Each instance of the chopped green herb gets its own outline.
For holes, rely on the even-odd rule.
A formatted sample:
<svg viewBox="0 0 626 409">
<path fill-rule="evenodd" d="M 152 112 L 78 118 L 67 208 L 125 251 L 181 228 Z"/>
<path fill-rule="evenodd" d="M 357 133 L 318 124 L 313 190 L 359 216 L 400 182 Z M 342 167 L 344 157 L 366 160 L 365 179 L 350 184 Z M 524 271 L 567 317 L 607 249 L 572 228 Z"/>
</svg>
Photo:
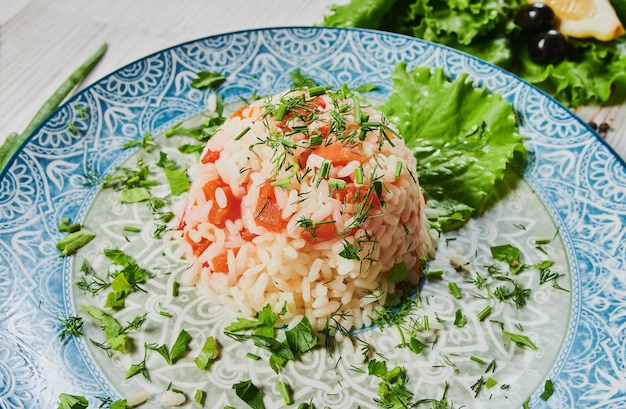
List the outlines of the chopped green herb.
<svg viewBox="0 0 626 409">
<path fill-rule="evenodd" d="M 285 382 L 281 381 L 280 380 L 277 384 L 277 388 L 282 399 L 285 405 L 291 405 L 293 402 L 291 391 L 289 387 Z"/>
<path fill-rule="evenodd" d="M 262 391 L 257 388 L 250 380 L 245 380 L 233 385 L 235 392 L 240 399 L 253 409 L 265 409 L 263 401 L 263 395 Z"/>
<path fill-rule="evenodd" d="M 491 306 L 487 305 L 477 314 L 477 318 L 481 321 L 482 321 L 488 317 L 490 315 L 492 308 Z"/>
<path fill-rule="evenodd" d="M 369 83 L 365 83 L 367 84 L 362 84 L 357 87 L 356 90 L 357 92 L 361 93 L 365 93 L 373 91 L 377 89 L 378 88 L 375 84 Z"/>
<path fill-rule="evenodd" d="M 202 405 L 204 402 L 205 397 L 205 393 L 203 390 L 197 389 L 195 392 L 194 398 L 194 402 L 199 405 Z"/>
<path fill-rule="evenodd" d="M 299 68 L 294 71 L 290 72 L 290 75 L 292 82 L 294 88 L 308 88 L 315 87 L 317 84 L 312 78 L 304 76 Z"/>
<path fill-rule="evenodd" d="M 404 261 L 394 265 L 389 272 L 389 282 L 394 284 L 403 281 L 408 275 L 408 270 Z"/>
<path fill-rule="evenodd" d="M 59 240 L 56 244 L 57 249 L 61 250 L 60 257 L 63 257 L 75 254 L 78 250 L 83 247 L 92 240 L 96 237 L 96 234 L 89 230 L 90 229 L 82 228 L 77 231 L 71 232 Z"/>
<path fill-rule="evenodd" d="M 360 168 L 355 169 L 355 183 L 358 184 L 362 184 L 363 182 L 363 168 L 359 167 Z"/>
<path fill-rule="evenodd" d="M 541 393 L 540 398 L 545 401 L 546 401 L 553 395 L 554 391 L 553 384 L 552 380 L 548 379 L 546 379 L 544 387 L 544 391 Z"/>
<path fill-rule="evenodd" d="M 331 167 L 331 163 L 329 160 L 325 159 L 321 162 L 320 169 L 319 177 L 323 179 L 328 177 Z"/>
<path fill-rule="evenodd" d="M 210 364 L 213 361 L 218 357 L 219 351 L 218 344 L 216 340 L 213 336 L 208 336 L 199 354 L 195 359 L 194 362 L 199 369 L 202 370 L 206 369 Z"/>
<path fill-rule="evenodd" d="M 483 360 L 477 357 L 472 355 L 471 357 L 470 355 L 470 360 L 474 361 L 475 362 L 480 364 L 481 365 L 486 365 L 486 362 Z"/>
<path fill-rule="evenodd" d="M 421 354 L 426 346 L 426 345 L 419 340 L 416 336 L 411 336 L 409 340 L 409 344 L 408 345 L 410 350 L 416 354 Z"/>
<path fill-rule="evenodd" d="M 126 409 L 128 408 L 126 399 L 119 399 L 115 401 L 110 404 L 109 409 Z"/>
<path fill-rule="evenodd" d="M 134 188 L 130 188 L 120 191 L 119 199 L 121 203 L 131 204 L 132 203 L 137 203 L 141 202 L 146 201 L 151 197 L 150 193 L 148 189 L 144 187 L 138 187 Z"/>
<path fill-rule="evenodd" d="M 190 185 L 190 183 L 186 171 L 180 168 L 178 164 L 168 158 L 166 153 L 160 151 L 160 158 L 156 165 L 162 167 L 170 187 L 170 190 L 173 196 L 177 196 L 187 191 Z"/>
<path fill-rule="evenodd" d="M 551 240 L 550 238 L 542 237 L 538 237 L 534 239 L 536 245 L 543 245 L 548 244 L 552 241 Z"/>
<path fill-rule="evenodd" d="M 189 344 L 191 341 L 191 336 L 183 329 L 182 329 L 176 339 L 170 351 L 166 344 L 163 344 L 159 346 L 155 345 L 147 345 L 147 348 L 155 351 L 159 353 L 165 360 L 169 365 L 172 365 L 181 357 L 187 352 Z"/>
<path fill-rule="evenodd" d="M 149 132 L 146 132 L 140 140 L 136 139 L 130 140 L 125 143 L 122 148 L 126 149 L 134 147 L 139 146 L 147 152 L 150 152 L 157 146 Z"/>
<path fill-rule="evenodd" d="M 325 86 L 316 86 L 308 89 L 309 94 L 311 97 L 316 96 L 322 95 L 326 93 L 327 89 L 327 87 Z"/>
<path fill-rule="evenodd" d="M 82 265 L 81 263 L 80 271 L 84 274 L 81 278 L 76 284 L 78 288 L 82 290 L 90 293 L 95 296 L 102 290 L 108 288 L 111 284 L 106 280 L 98 276 L 93 269 L 86 260 L 83 260 Z"/>
<path fill-rule="evenodd" d="M 229 324 L 225 329 L 226 332 L 234 332 L 246 330 L 250 329 L 255 328 L 259 325 L 259 321 L 239 317 L 236 321 Z"/>
<path fill-rule="evenodd" d="M 397 162 L 396 164 L 395 173 L 394 171 L 394 176 L 396 179 L 400 177 L 402 172 L 403 167 L 403 163 L 401 162 Z"/>
<path fill-rule="evenodd" d="M 278 121 L 282 121 L 286 115 L 289 108 L 290 107 L 286 104 L 288 103 L 282 103 L 278 108 L 275 115 L 275 119 Z"/>
<path fill-rule="evenodd" d="M 468 321 L 467 317 L 463 314 L 461 309 L 457 309 L 455 313 L 455 316 L 454 325 L 460 328 L 464 326 L 467 322 Z"/>
<path fill-rule="evenodd" d="M 449 290 L 455 299 L 460 299 L 462 298 L 462 294 L 457 284 L 456 283 L 451 281 L 451 282 L 448 283 L 448 286 Z"/>
<path fill-rule="evenodd" d="M 76 136 L 80 133 L 79 132 L 76 126 L 73 122 L 69 121 L 67 121 L 66 124 L 67 127 L 69 132 L 73 135 Z"/>
<path fill-rule="evenodd" d="M 236 140 L 240 140 L 244 135 L 250 131 L 250 126 L 246 126 L 234 139 Z"/>
<path fill-rule="evenodd" d="M 200 89 L 209 88 L 218 88 L 226 79 L 225 75 L 218 72 L 208 71 L 201 71 L 197 73 L 197 77 L 193 79 L 190 84 L 191 87 Z"/>
<path fill-rule="evenodd" d="M 495 278 L 513 283 L 513 289 L 509 288 L 503 285 L 495 288 L 492 293 L 495 298 L 502 302 L 503 302 L 509 299 L 512 299 L 518 309 L 526 305 L 526 300 L 530 295 L 531 290 L 523 287 L 518 281 L 509 279 L 508 277 L 501 276 Z"/>
<path fill-rule="evenodd" d="M 319 340 L 308 319 L 305 315 L 298 324 L 285 332 L 286 342 L 296 358 L 299 356 L 315 347 L 318 344 Z"/>
<path fill-rule="evenodd" d="M 120 192 L 120 203 L 136 203 L 145 201 L 150 199 L 149 187 L 157 185 L 157 181 L 149 178 L 150 172 L 149 167 L 145 164 L 143 159 L 137 159 L 137 169 L 122 167 L 117 169 L 115 173 L 106 175 L 102 182 L 102 188 L 111 188 Z"/>
<path fill-rule="evenodd" d="M 320 135 L 312 135 L 309 139 L 308 145 L 309 147 L 313 147 L 321 145 L 323 142 L 323 137 L 320 133 Z"/>
<path fill-rule="evenodd" d="M 346 184 L 345 180 L 332 178 L 329 178 L 328 181 L 328 185 L 333 188 L 336 189 L 341 189 L 345 188 Z"/>
<path fill-rule="evenodd" d="M 491 247 L 491 253 L 494 259 L 508 263 L 511 273 L 516 274 L 518 273 L 525 267 L 520 258 L 520 250 L 516 247 L 508 244 Z"/>
<path fill-rule="evenodd" d="M 259 360 L 260 358 L 261 357 L 257 355 L 249 352 L 245 355 L 250 359 L 255 360 Z"/>
<path fill-rule="evenodd" d="M 157 239 L 161 239 L 163 234 L 167 231 L 169 230 L 169 228 L 167 224 L 161 223 L 155 224 L 155 228 L 153 233 L 153 237 Z"/>
<path fill-rule="evenodd" d="M 325 220 L 316 222 L 312 220 L 307 218 L 303 215 L 296 221 L 296 226 L 303 229 L 310 235 L 311 239 L 315 240 L 317 236 L 316 232 L 316 228 L 321 225 L 328 224 L 332 224 L 337 222 L 333 220 Z"/>
<path fill-rule="evenodd" d="M 89 110 L 88 107 L 82 104 L 77 104 L 75 107 L 77 113 L 79 118 L 84 119 L 88 118 L 89 114 Z"/>
<path fill-rule="evenodd" d="M 97 321 L 101 324 L 107 343 L 111 349 L 121 352 L 126 352 L 129 346 L 129 341 L 127 335 L 128 330 L 136 330 L 142 325 L 145 320 L 145 315 L 142 317 L 138 317 L 125 327 L 122 326 L 113 316 L 94 307 L 84 305 L 80 307 Z"/>
<path fill-rule="evenodd" d="M 379 377 L 381 381 L 378 386 L 378 399 L 376 399 L 379 405 L 386 408 L 408 408 L 413 407 L 412 394 L 407 388 L 407 378 L 405 368 L 397 366 L 390 370 L 387 370 L 386 363 L 383 361 L 370 360 L 368 363 L 368 373 Z"/>
<path fill-rule="evenodd" d="M 443 276 L 444 272 L 444 270 L 442 269 L 429 269 L 426 274 L 428 278 L 440 278 Z"/>
<path fill-rule="evenodd" d="M 59 404 L 57 409 L 87 409 L 89 405 L 88 401 L 85 397 L 81 396 L 68 394 L 62 392 L 59 396 Z"/>
<path fill-rule="evenodd" d="M 117 274 L 111 282 L 111 292 L 108 293 L 104 307 L 117 307 L 119 308 L 124 307 L 126 297 L 132 289 L 131 285 L 126 278 L 125 274 Z"/>
<path fill-rule="evenodd" d="M 65 217 L 63 218 L 62 218 L 57 227 L 57 230 L 60 232 L 69 232 L 70 222 L 70 218 L 66 217 Z"/>
<path fill-rule="evenodd" d="M 537 346 L 526 336 L 519 334 L 512 333 L 507 331 L 503 331 L 503 335 L 512 341 L 515 342 L 517 346 L 522 347 L 528 347 L 533 350 L 537 350 Z"/>
<path fill-rule="evenodd" d="M 114 292 L 124 291 L 128 292 L 137 290 L 140 291 L 145 291 L 138 286 L 148 278 L 149 274 L 146 270 L 142 268 L 135 262 L 133 258 L 122 251 L 118 249 L 104 249 L 104 255 L 111 260 L 114 265 L 117 265 L 123 267 L 121 271 L 111 274 L 114 278 L 118 280 L 116 288 L 110 288 Z M 124 279 L 118 277 L 119 275 L 123 275 Z M 125 285 L 128 284 L 129 288 Z"/>
<path fill-rule="evenodd" d="M 346 240 L 345 239 L 342 241 L 343 247 L 343 249 L 339 254 L 341 257 L 352 260 L 359 260 L 359 252 L 355 246 Z"/>
<path fill-rule="evenodd" d="M 143 359 L 140 363 L 136 364 L 131 364 L 126 374 L 125 379 L 128 379 L 140 373 L 146 380 L 150 381 L 150 377 L 148 369 L 146 365 L 147 354 L 148 346 L 144 344 L 144 354 Z"/>
<path fill-rule="evenodd" d="M 485 378 L 481 376 L 471 387 L 471 390 L 475 392 L 474 397 L 477 398 L 479 394 L 486 382 L 484 379 Z"/>
<path fill-rule="evenodd" d="M 485 382 L 485 387 L 488 389 L 490 389 L 497 385 L 498 382 L 494 379 L 490 377 L 488 377 Z"/>
<path fill-rule="evenodd" d="M 58 339 L 62 342 L 69 336 L 83 336 L 82 328 L 83 324 L 83 319 L 78 316 L 70 316 L 68 317 L 58 317 L 56 318 L 59 322 L 61 326 L 61 331 Z"/>
</svg>

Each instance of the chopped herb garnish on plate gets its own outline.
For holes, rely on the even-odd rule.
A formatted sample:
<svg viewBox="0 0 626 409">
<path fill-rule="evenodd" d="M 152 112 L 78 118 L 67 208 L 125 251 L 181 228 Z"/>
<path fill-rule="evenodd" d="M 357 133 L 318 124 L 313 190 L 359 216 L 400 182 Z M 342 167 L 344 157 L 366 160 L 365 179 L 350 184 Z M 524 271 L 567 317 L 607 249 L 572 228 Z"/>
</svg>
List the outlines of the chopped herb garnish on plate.
<svg viewBox="0 0 626 409">
<path fill-rule="evenodd" d="M 238 397 L 252 409 L 265 409 L 265 406 L 263 402 L 263 392 L 257 387 L 249 380 L 245 380 L 237 383 L 233 386 L 233 388 Z"/>
<path fill-rule="evenodd" d="M 89 405 L 88 400 L 83 396 L 61 393 L 59 396 L 59 404 L 57 409 L 87 409 Z"/>
<path fill-rule="evenodd" d="M 219 354 L 219 346 L 216 339 L 212 336 L 208 336 L 199 354 L 195 359 L 194 362 L 199 369 L 204 370 L 209 367 L 211 362 L 217 358 Z"/>
<path fill-rule="evenodd" d="M 205 88 L 216 88 L 223 83 L 226 79 L 225 75 L 218 72 L 210 71 L 201 71 L 197 73 L 197 77 L 193 79 L 190 83 L 191 87 L 200 89 Z"/>
<path fill-rule="evenodd" d="M 95 238 L 97 235 L 90 230 L 79 225 L 67 226 L 68 233 L 56 243 L 56 248 L 62 251 L 59 256 L 63 257 L 75 254 L 79 249 L 83 247 Z M 64 225 L 60 225 L 59 228 L 64 228 Z"/>
</svg>

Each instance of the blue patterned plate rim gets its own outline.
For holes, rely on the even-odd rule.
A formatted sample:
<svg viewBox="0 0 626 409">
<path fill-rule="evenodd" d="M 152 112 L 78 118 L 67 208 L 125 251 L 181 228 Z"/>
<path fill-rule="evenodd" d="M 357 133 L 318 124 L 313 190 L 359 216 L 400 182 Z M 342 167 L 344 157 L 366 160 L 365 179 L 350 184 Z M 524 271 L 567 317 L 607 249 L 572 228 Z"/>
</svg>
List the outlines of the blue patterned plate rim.
<svg viewBox="0 0 626 409">
<path fill-rule="evenodd" d="M 17 388 L 23 374 L 40 380 L 39 370 L 65 361 L 38 357 L 37 353 L 43 345 L 52 346 L 61 355 L 67 352 L 60 345 L 41 343 L 31 346 L 28 330 L 22 331 L 12 317 L 22 317 L 15 308 L 16 296 L 11 290 L 18 280 L 18 273 L 29 276 L 28 267 L 42 267 L 35 259 L 49 259 L 53 269 L 69 270 L 69 261 L 54 259 L 54 229 L 58 220 L 56 212 L 45 208 L 60 199 L 66 210 L 80 218 L 89 206 L 96 192 L 75 186 L 76 169 L 56 168 L 55 157 L 45 157 L 45 152 L 50 149 L 58 155 L 70 155 L 101 146 L 95 142 L 89 147 L 83 147 L 74 138 L 62 135 L 58 129 L 64 126 L 76 103 L 91 103 L 94 95 L 116 99 L 115 85 L 146 64 L 168 64 L 175 55 L 188 70 L 225 68 L 227 75 L 242 73 L 236 66 L 241 60 L 212 63 L 194 61 L 189 49 L 203 46 L 206 58 L 212 49 L 207 42 L 259 36 L 268 41 L 277 35 L 330 34 L 355 40 L 370 36 L 385 42 L 391 48 L 374 50 L 409 62 L 409 66 L 420 64 L 443 67 L 449 77 L 468 71 L 475 84 L 501 94 L 511 103 L 520 117 L 522 132 L 527 138 L 531 159 L 524 176 L 546 203 L 565 237 L 573 270 L 591 269 L 590 277 L 600 283 L 587 289 L 584 283 L 577 289 L 568 340 L 553 372 L 555 382 L 566 389 L 559 402 L 573 408 L 581 397 L 591 404 L 626 403 L 622 387 L 626 364 L 622 351 L 626 334 L 624 313 L 626 294 L 618 272 L 623 270 L 624 225 L 626 218 L 626 164 L 605 141 L 584 122 L 551 97 L 511 73 L 454 49 L 401 35 L 364 29 L 345 29 L 318 27 L 274 27 L 224 33 L 190 41 L 162 50 L 130 63 L 81 90 L 55 111 L 18 150 L 0 173 L 0 260 L 0 281 L 6 283 L 7 292 L 0 291 L 0 313 L 7 317 L 0 326 L 0 343 L 7 347 L 4 354 L 13 367 L 0 365 L 7 379 L 0 387 L 0 398 L 9 403 L 17 404 L 31 392 Z M 157 82 L 155 87 L 164 93 L 154 97 L 150 88 L 136 100 L 144 99 L 150 107 L 136 112 L 139 123 L 128 124 L 128 134 L 146 131 L 161 132 L 172 124 L 203 111 L 206 101 L 196 93 L 182 94 L 191 100 L 187 106 L 160 111 L 159 103 L 180 90 L 164 89 L 172 84 Z M 50 287 L 35 289 L 41 292 L 51 289 L 60 291 L 49 294 L 53 311 L 37 311 L 35 297 L 28 297 L 27 308 L 42 319 L 40 331 L 55 335 L 54 317 L 71 311 L 71 304 L 54 298 L 67 292 L 62 281 L 42 283 L 47 279 L 33 273 L 28 284 Z M 377 74 L 383 87 L 382 98 L 389 90 L 389 74 L 398 59 L 371 63 L 366 75 Z M 92 162 L 101 170 L 110 171 L 125 156 L 117 150 L 99 158 L 103 163 Z M 70 204 L 62 192 L 65 182 L 82 195 L 83 202 Z M 271 77 L 274 83 L 260 83 L 270 91 L 277 92 L 284 88 L 288 76 Z M 246 84 L 239 89 L 229 88 L 228 79 L 224 91 L 225 100 L 232 100 L 247 91 Z M 309 68 L 312 76 L 330 74 L 318 65 L 303 66 L 300 60 L 290 68 Z M 559 204 L 554 192 L 569 194 L 584 203 L 584 210 L 573 200 Z M 17 248 L 22 241 L 33 243 L 32 236 L 43 236 L 39 247 L 23 250 Z M 102 118 L 88 118 L 81 128 L 92 136 L 94 121 L 101 125 Z M 578 366 L 568 364 L 575 348 L 579 360 L 584 352 L 588 361 Z M 557 192 L 553 184 L 568 182 L 569 177 L 576 177 L 577 184 Z M 132 89 L 128 95 L 117 95 L 129 108 L 135 102 Z M 34 214 L 42 224 L 38 231 L 28 220 Z M 332 44 L 326 44 L 317 51 L 320 55 L 328 51 Z M 572 210 L 577 223 L 572 226 L 571 216 L 562 209 Z M 595 345 L 583 345 L 586 341 L 585 336 L 595 339 Z M 531 403 L 543 405 L 536 392 Z M 151 72 L 143 72 L 136 80 L 146 79 Z M 609 291 L 612 280 L 622 285 Z M 259 53 L 258 49 L 249 50 L 244 47 L 240 52 Z M 43 393 L 34 399 L 50 399 Z M 30 183 L 25 191 L 19 182 Z M 419 54 L 425 49 L 433 52 L 429 55 Z M 34 193 L 35 197 L 31 204 L 27 196 Z M 16 251 L 25 262 L 17 262 Z M 113 139 L 112 132 L 101 137 Z M 78 374 L 91 371 L 78 368 Z M 161 76 L 172 74 L 163 69 Z M 34 163 L 37 156 L 41 170 Z M 582 324 L 588 333 L 581 334 Z M 36 215 L 35 209 L 41 209 L 42 214 Z M 85 158 L 79 154 L 73 161 Z M 551 187 L 541 186 L 546 180 Z M 19 223 L 30 228 L 22 230 Z M 37 170 L 30 175 L 28 169 Z M 559 159 L 567 153 L 567 159 Z"/>
</svg>

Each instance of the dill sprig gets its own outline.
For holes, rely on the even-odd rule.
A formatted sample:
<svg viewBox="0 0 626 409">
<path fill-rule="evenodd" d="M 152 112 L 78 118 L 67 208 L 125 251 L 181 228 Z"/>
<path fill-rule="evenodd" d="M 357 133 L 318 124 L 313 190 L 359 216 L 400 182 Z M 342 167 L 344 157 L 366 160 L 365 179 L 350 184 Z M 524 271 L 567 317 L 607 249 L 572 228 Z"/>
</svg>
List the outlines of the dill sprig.
<svg viewBox="0 0 626 409">
<path fill-rule="evenodd" d="M 65 317 L 56 317 L 57 321 L 59 321 L 61 327 L 61 331 L 58 339 L 62 342 L 69 336 L 82 336 L 83 334 L 82 330 L 83 322 L 83 318 L 76 316 L 69 316 Z"/>
</svg>

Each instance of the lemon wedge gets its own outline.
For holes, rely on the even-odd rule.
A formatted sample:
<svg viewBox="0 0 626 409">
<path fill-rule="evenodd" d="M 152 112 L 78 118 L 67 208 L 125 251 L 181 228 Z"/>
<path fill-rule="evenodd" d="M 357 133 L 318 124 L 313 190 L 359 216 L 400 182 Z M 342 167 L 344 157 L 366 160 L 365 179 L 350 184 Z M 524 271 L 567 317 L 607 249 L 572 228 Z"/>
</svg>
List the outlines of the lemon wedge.
<svg viewBox="0 0 626 409">
<path fill-rule="evenodd" d="M 624 34 L 625 32 L 624 28 L 608 0 L 539 0 L 551 7 L 554 12 L 557 19 L 557 30 L 567 36 L 577 38 L 588 38 L 592 37 L 604 41 L 610 41 Z M 533 3 L 537 0 L 529 0 L 528 3 Z"/>
</svg>

